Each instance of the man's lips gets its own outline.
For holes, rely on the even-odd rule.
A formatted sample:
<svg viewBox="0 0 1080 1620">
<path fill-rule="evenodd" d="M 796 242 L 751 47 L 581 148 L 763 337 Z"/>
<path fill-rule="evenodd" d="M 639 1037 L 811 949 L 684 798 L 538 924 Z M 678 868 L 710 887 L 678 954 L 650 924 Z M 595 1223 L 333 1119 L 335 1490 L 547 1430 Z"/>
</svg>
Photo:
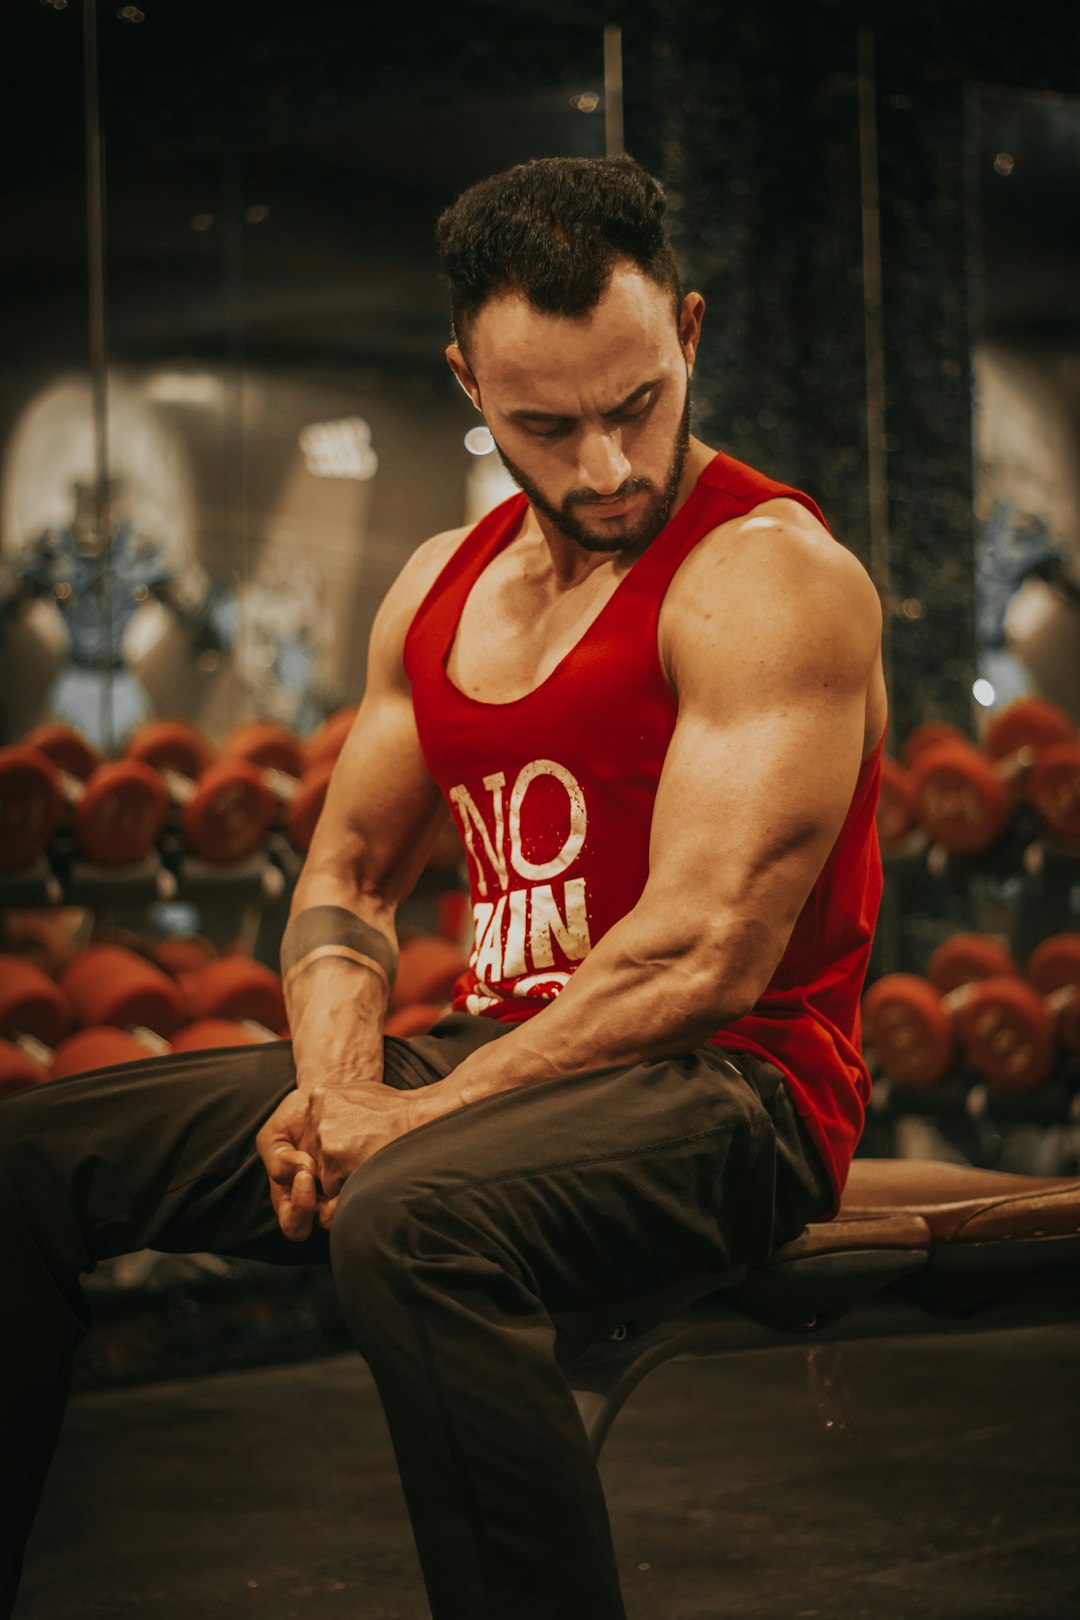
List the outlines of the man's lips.
<svg viewBox="0 0 1080 1620">
<path fill-rule="evenodd" d="M 638 491 L 628 495 L 595 499 L 580 504 L 580 509 L 586 514 L 594 513 L 599 516 L 610 517 L 619 516 L 630 510 L 634 503 L 639 500 L 644 492 Z"/>
</svg>

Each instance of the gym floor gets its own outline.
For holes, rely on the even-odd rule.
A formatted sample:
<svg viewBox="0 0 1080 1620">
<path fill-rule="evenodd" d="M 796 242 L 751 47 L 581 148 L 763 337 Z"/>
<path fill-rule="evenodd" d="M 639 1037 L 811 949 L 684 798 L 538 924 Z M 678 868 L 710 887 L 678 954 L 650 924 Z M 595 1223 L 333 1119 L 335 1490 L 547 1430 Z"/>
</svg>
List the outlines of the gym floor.
<svg viewBox="0 0 1080 1620">
<path fill-rule="evenodd" d="M 667 1364 L 639 1386 L 608 1436 L 601 1462 L 630 1620 L 1075 1620 L 1080 1607 L 1080 1328 L 1060 1327 L 939 1340 L 931 1338 L 845 1344 L 811 1387 L 801 1349 Z M 374 1385 L 362 1359 L 351 1351 L 280 1365 L 75 1393 L 31 1542 L 16 1620 L 104 1620 L 137 1615 L 166 1620 L 428 1620 L 429 1616 L 389 1439 Z"/>
</svg>

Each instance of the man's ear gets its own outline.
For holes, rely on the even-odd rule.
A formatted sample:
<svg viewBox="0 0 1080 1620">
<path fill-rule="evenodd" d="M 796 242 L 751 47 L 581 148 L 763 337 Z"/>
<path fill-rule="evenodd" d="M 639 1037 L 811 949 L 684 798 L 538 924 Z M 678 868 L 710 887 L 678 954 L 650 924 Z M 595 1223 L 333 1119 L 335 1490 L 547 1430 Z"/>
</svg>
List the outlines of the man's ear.
<svg viewBox="0 0 1080 1620">
<path fill-rule="evenodd" d="M 679 338 L 687 364 L 688 372 L 692 372 L 700 336 L 705 307 L 705 301 L 700 293 L 692 291 L 687 294 L 683 301 L 678 324 Z"/>
<path fill-rule="evenodd" d="M 459 344 L 455 341 L 448 345 L 445 351 L 447 361 L 457 380 L 478 411 L 482 411 L 478 385 L 467 360 Z"/>
</svg>

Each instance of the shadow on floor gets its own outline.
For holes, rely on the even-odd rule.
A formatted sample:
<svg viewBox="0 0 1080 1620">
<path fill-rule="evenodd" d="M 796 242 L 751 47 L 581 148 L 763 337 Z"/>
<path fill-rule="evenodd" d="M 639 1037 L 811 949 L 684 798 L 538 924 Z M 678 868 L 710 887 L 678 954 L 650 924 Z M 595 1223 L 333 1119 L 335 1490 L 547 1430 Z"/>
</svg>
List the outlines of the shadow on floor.
<svg viewBox="0 0 1080 1620">
<path fill-rule="evenodd" d="M 1080 1605 L 1080 1327 L 991 1334 L 965 1340 L 912 1339 L 843 1345 L 829 1390 L 809 1388 L 803 1351 L 670 1363 L 646 1380 L 616 1421 L 601 1462 L 630 1620 L 1073 1620 Z M 127 1620 L 428 1620 L 429 1615 L 385 1421 L 368 1368 L 352 1352 L 305 1362 L 74 1395 L 31 1543 L 15 1620 Z"/>
</svg>

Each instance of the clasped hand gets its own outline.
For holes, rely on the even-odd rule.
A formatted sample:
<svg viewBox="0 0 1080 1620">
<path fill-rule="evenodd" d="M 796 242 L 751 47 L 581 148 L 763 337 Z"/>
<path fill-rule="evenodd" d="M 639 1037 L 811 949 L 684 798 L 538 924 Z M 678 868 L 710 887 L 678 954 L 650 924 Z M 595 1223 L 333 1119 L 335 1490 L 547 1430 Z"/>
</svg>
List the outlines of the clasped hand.
<svg viewBox="0 0 1080 1620">
<path fill-rule="evenodd" d="M 316 1221 L 326 1230 L 330 1230 L 339 1195 L 349 1175 L 385 1146 L 419 1126 L 431 1116 L 423 1107 L 425 1093 L 399 1090 L 374 1081 L 296 1089 L 286 1097 L 256 1135 L 256 1147 L 269 1175 L 272 1204 L 283 1234 L 295 1242 L 308 1239 Z"/>
</svg>

